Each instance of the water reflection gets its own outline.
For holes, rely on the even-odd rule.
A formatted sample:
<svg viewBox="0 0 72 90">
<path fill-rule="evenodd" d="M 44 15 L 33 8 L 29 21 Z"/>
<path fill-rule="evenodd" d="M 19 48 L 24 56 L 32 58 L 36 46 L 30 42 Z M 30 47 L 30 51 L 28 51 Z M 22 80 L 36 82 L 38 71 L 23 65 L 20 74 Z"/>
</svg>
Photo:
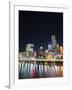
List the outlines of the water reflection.
<svg viewBox="0 0 72 90">
<path fill-rule="evenodd" d="M 39 78 L 52 77 L 63 77 L 63 62 L 48 62 L 36 61 L 38 62 L 32 61 L 22 61 L 24 62 L 19 62 L 19 67 L 18 65 L 19 70 L 18 68 L 19 72 L 19 79 L 23 79 L 32 78 Z"/>
</svg>

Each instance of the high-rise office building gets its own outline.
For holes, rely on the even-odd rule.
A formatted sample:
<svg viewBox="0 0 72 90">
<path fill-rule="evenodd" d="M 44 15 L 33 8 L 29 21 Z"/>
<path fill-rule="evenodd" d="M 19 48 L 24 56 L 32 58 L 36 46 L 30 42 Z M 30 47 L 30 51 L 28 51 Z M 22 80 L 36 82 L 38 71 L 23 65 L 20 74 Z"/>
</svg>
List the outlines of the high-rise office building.
<svg viewBox="0 0 72 90">
<path fill-rule="evenodd" d="M 26 47 L 26 51 L 28 55 L 26 56 L 31 57 L 33 56 L 34 47 L 34 44 L 27 44 Z"/>
<path fill-rule="evenodd" d="M 34 44 L 27 44 L 26 47 L 26 52 L 33 52 L 34 48 Z"/>
<path fill-rule="evenodd" d="M 57 44 L 55 35 L 53 35 L 51 36 L 52 44 L 52 48 L 55 49 L 57 48 Z"/>
<path fill-rule="evenodd" d="M 49 41 L 48 46 L 48 50 L 52 50 L 52 45 Z"/>
</svg>

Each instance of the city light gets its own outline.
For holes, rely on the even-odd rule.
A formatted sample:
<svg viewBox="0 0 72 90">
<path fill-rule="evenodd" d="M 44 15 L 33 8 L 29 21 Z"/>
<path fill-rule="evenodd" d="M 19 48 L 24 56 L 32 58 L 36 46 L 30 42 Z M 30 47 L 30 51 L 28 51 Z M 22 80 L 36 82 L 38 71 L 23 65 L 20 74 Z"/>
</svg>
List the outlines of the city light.
<svg viewBox="0 0 72 90">
<path fill-rule="evenodd" d="M 34 50 L 34 46 L 36 46 L 32 43 L 26 44 L 26 48 L 25 51 L 21 52 L 19 52 L 19 77 L 20 79 L 31 78 L 36 78 L 51 77 L 62 77 L 63 75 L 63 47 L 61 46 L 57 43 L 55 35 L 53 35 L 52 37 L 51 35 L 52 41 L 52 45 L 49 41 L 48 46 L 49 47 L 44 49 L 43 45 L 42 47 L 41 45 L 38 51 Z"/>
</svg>

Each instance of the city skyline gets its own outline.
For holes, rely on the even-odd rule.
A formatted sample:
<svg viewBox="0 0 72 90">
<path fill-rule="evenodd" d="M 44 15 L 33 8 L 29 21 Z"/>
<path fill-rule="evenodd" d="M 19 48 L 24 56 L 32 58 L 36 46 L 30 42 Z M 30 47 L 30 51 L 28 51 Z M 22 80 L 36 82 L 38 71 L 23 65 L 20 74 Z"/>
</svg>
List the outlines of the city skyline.
<svg viewBox="0 0 72 90">
<path fill-rule="evenodd" d="M 19 11 L 19 51 L 24 51 L 26 47 L 26 44 L 31 43 L 33 43 L 35 46 L 35 51 L 37 48 L 38 50 L 40 46 L 44 46 L 42 47 L 47 48 L 48 46 L 48 42 L 51 42 L 51 35 L 55 35 L 56 37 L 57 43 L 60 43 L 58 44 L 63 45 L 63 13 L 48 12 L 44 12 L 30 11 Z"/>
</svg>

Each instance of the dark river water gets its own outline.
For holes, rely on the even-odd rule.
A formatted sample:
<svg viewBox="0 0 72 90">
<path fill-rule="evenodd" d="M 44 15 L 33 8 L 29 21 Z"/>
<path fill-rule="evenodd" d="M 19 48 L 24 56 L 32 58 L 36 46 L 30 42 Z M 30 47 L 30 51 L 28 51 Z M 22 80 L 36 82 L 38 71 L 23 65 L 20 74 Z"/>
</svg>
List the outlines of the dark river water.
<svg viewBox="0 0 72 90">
<path fill-rule="evenodd" d="M 50 78 L 53 77 L 51 78 L 56 77 L 63 77 L 63 62 L 52 62 L 44 61 L 46 62 L 38 61 L 22 61 L 24 62 L 19 62 L 18 68 L 19 74 L 19 79 L 23 79 L 36 78 Z"/>
</svg>

